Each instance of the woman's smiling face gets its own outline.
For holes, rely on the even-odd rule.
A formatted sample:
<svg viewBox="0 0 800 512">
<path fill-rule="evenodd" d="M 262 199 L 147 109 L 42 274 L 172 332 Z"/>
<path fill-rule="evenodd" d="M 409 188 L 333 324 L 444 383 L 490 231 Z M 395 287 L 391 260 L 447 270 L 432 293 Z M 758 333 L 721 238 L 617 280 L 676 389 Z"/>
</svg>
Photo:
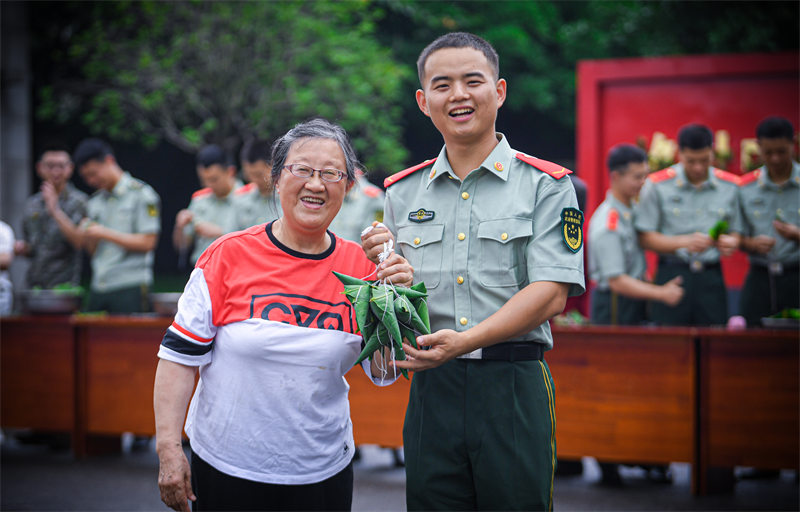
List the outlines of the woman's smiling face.
<svg viewBox="0 0 800 512">
<path fill-rule="evenodd" d="M 323 234 L 339 211 L 349 187 L 346 177 L 335 183 L 323 181 L 319 173 L 315 172 L 310 178 L 301 178 L 294 175 L 288 169 L 283 168 L 276 186 L 283 212 L 283 217 L 286 228 L 305 233 L 319 232 Z M 336 169 L 345 173 L 346 165 L 344 154 L 336 140 L 321 138 L 303 138 L 294 142 L 288 151 L 285 165 L 299 164 L 315 169 Z"/>
</svg>

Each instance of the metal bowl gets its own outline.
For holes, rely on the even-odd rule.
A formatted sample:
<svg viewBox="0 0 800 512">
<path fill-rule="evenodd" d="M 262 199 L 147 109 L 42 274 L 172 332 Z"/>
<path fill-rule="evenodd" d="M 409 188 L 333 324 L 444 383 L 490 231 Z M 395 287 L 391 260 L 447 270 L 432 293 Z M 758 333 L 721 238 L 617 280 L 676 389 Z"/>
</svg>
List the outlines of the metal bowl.
<svg viewBox="0 0 800 512">
<path fill-rule="evenodd" d="M 173 316 L 177 313 L 178 301 L 182 293 L 180 292 L 163 292 L 161 293 L 150 293 L 149 298 L 154 312 L 160 315 L 169 316 Z"/>
<path fill-rule="evenodd" d="M 82 294 L 78 292 L 60 290 L 38 289 L 24 290 L 20 294 L 23 309 L 26 313 L 35 314 L 70 314 L 76 312 L 80 307 L 82 299 Z"/>
</svg>

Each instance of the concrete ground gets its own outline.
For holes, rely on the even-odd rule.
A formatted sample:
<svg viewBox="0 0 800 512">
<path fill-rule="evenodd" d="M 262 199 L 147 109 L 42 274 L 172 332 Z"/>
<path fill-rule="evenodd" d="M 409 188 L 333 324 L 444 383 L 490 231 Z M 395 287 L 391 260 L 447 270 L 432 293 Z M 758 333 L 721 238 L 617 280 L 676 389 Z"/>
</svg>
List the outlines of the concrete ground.
<svg viewBox="0 0 800 512">
<path fill-rule="evenodd" d="M 55 450 L 43 445 L 22 444 L 7 434 L 3 439 L 0 454 L 0 509 L 4 511 L 17 510 L 123 511 L 144 510 L 168 510 L 160 501 L 157 486 L 157 458 L 152 445 L 133 451 L 125 444 L 123 454 L 96 456 L 76 461 L 67 449 Z M 599 485 L 600 473 L 595 460 L 586 458 L 582 475 L 556 476 L 554 498 L 556 510 L 798 510 L 800 506 L 796 476 L 793 471 L 783 471 L 777 478 L 767 479 L 739 480 L 731 493 L 694 498 L 690 492 L 690 467 L 685 464 L 673 464 L 671 468 L 674 476 L 672 484 L 655 483 L 647 480 L 642 470 L 634 468 L 622 468 L 623 484 L 620 488 Z M 355 465 L 354 511 L 405 511 L 404 468 L 395 466 L 392 451 L 373 446 L 361 446 L 361 459 Z"/>
</svg>

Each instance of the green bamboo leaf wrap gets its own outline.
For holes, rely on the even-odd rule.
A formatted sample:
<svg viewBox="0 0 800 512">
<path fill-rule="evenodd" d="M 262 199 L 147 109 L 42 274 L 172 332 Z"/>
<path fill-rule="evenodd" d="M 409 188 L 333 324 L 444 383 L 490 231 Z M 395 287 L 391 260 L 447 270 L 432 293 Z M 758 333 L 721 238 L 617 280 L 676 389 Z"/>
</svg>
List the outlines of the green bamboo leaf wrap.
<svg viewBox="0 0 800 512">
<path fill-rule="evenodd" d="M 415 349 L 419 348 L 416 341 L 416 332 L 411 328 L 401 323 L 400 326 L 401 334 Z"/>
<path fill-rule="evenodd" d="M 377 331 L 371 335 L 369 339 L 366 343 L 359 356 L 355 363 L 356 366 L 361 363 L 365 358 L 370 357 L 371 359 L 373 352 L 380 347 L 380 342 Z"/>
<path fill-rule="evenodd" d="M 332 271 L 337 278 L 345 285 L 370 285 L 371 283 L 367 281 L 343 274 L 339 273 L 335 271 Z"/>
<path fill-rule="evenodd" d="M 373 313 L 378 319 L 388 330 L 391 337 L 398 340 L 400 339 L 400 334 L 398 322 L 394 310 L 394 293 L 391 287 L 382 284 L 376 286 L 372 292 L 372 296 L 369 303 Z"/>
</svg>

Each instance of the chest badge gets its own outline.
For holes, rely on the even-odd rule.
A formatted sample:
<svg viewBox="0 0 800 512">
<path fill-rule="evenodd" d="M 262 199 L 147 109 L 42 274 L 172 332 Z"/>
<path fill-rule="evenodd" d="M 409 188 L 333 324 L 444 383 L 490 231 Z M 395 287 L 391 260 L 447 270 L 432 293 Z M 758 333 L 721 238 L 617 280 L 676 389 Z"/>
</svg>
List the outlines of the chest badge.
<svg viewBox="0 0 800 512">
<path fill-rule="evenodd" d="M 413 222 L 420 223 L 432 220 L 435 215 L 435 211 L 428 211 L 423 208 L 421 208 L 408 214 L 408 220 Z"/>
<path fill-rule="evenodd" d="M 562 225 L 562 233 L 564 241 L 567 246 L 571 251 L 576 253 L 582 248 L 583 242 L 583 231 L 582 227 L 584 220 L 584 216 L 582 212 L 575 208 L 564 208 L 561 213 Z"/>
</svg>

